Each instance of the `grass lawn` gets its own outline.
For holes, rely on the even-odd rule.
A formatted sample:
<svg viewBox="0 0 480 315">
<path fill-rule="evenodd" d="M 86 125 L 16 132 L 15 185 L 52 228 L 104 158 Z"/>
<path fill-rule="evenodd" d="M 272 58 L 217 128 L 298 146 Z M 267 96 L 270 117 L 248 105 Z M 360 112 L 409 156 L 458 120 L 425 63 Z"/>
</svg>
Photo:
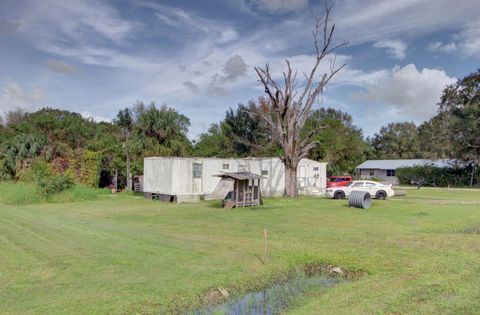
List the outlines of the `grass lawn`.
<svg viewBox="0 0 480 315">
<path fill-rule="evenodd" d="M 196 204 L 168 204 L 127 196 L 99 195 L 96 200 L 72 203 L 17 205 L 0 204 L 0 314 L 91 314 L 146 313 L 163 314 L 185 310 L 187 306 L 204 302 L 206 293 L 213 288 L 225 287 L 234 295 L 255 287 L 294 265 L 309 262 L 325 262 L 368 273 L 357 281 L 342 284 L 331 289 L 307 292 L 287 314 L 370 314 L 375 313 L 412 314 L 480 314 L 480 234 L 462 233 L 480 225 L 480 190 L 409 189 L 407 198 L 375 202 L 369 210 L 347 208 L 346 202 L 309 197 L 297 199 L 267 199 L 264 207 L 222 210 L 217 202 L 204 202 Z M 264 227 L 269 229 L 269 262 L 264 265 L 261 261 Z"/>
</svg>

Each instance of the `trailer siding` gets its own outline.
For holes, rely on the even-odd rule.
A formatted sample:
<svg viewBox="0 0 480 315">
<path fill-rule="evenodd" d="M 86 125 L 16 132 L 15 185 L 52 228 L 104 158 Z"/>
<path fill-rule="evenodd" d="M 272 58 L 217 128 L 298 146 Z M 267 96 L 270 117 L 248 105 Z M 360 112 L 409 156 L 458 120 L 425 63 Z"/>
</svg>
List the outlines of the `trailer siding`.
<svg viewBox="0 0 480 315">
<path fill-rule="evenodd" d="M 223 172 L 231 172 L 246 171 L 262 175 L 261 186 L 262 194 L 267 197 L 283 195 L 285 184 L 285 173 L 282 161 L 278 158 L 254 158 L 232 159 L 210 158 L 184 158 L 162 157 L 151 157 L 145 158 L 144 167 L 144 191 L 148 193 L 154 193 L 177 196 L 182 195 L 203 195 L 212 193 L 221 179 L 215 176 Z M 307 159 L 303 159 L 298 166 L 302 168 L 302 178 L 299 178 L 300 192 L 313 189 L 323 192 L 326 186 L 326 163 Z M 194 164 L 201 164 L 201 174 L 200 178 L 194 178 Z"/>
</svg>

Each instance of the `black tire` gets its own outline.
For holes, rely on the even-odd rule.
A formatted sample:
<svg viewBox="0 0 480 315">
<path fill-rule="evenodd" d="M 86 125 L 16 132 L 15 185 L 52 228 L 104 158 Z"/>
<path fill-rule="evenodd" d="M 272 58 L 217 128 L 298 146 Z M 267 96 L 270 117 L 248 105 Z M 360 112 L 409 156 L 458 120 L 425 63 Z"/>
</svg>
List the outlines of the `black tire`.
<svg viewBox="0 0 480 315">
<path fill-rule="evenodd" d="M 387 196 L 386 192 L 382 191 L 378 191 L 376 194 L 375 198 L 379 200 L 385 200 Z"/>
<path fill-rule="evenodd" d="M 336 191 L 334 194 L 334 199 L 344 199 L 345 197 L 345 193 L 342 191 Z"/>
</svg>

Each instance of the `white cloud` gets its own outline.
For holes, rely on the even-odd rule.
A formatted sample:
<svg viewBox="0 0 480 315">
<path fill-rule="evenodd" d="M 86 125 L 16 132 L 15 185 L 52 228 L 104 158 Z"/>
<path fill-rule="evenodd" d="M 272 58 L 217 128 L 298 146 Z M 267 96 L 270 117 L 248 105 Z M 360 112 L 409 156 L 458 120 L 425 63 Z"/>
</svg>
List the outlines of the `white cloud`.
<svg viewBox="0 0 480 315">
<path fill-rule="evenodd" d="M 451 53 L 457 51 L 457 47 L 455 43 L 453 42 L 446 44 L 441 43 L 443 42 L 438 41 L 437 42 L 433 42 L 429 44 L 428 49 L 429 51 L 434 52 L 438 52 Z"/>
<path fill-rule="evenodd" d="M 431 69 L 425 68 L 419 71 L 414 64 L 410 64 L 402 68 L 398 67 L 393 68 L 387 75 L 381 78 L 377 82 L 373 82 L 363 85 L 367 92 L 354 95 L 354 99 L 383 104 L 395 108 L 398 113 L 410 117 L 415 121 L 420 122 L 433 116 L 437 109 L 436 105 L 440 100 L 441 93 L 447 85 L 454 83 L 456 79 L 448 76 L 443 70 Z"/>
<path fill-rule="evenodd" d="M 111 122 L 112 120 L 112 119 L 105 117 L 99 116 L 91 113 L 91 112 L 84 110 L 85 111 L 81 111 L 80 114 L 83 118 L 87 119 L 91 119 L 95 121 L 96 122 Z"/>
<path fill-rule="evenodd" d="M 49 4 L 31 1 L 22 13 L 20 31 L 34 35 L 41 36 L 44 40 L 53 38 L 50 36 L 55 34 L 55 39 L 63 41 L 70 44 L 74 42 L 78 44 L 91 42 L 96 40 L 98 36 L 105 40 L 109 40 L 113 42 L 121 42 L 132 34 L 133 31 L 140 27 L 139 23 L 125 20 L 120 17 L 118 11 L 112 7 L 105 5 L 100 2 L 84 0 L 79 0 L 75 1 L 55 1 Z"/>
<path fill-rule="evenodd" d="M 378 48 L 386 48 L 388 53 L 391 58 L 396 59 L 404 59 L 406 56 L 407 44 L 400 40 L 396 39 L 384 39 L 386 40 L 381 40 L 376 42 L 373 46 L 373 47 Z"/>
<path fill-rule="evenodd" d="M 128 67 L 133 64 L 145 64 L 141 57 L 135 58 L 121 52 L 120 47 L 129 45 L 128 41 L 135 32 L 141 29 L 142 25 L 140 22 L 135 22 L 123 19 L 116 8 L 97 1 L 83 0 L 76 1 L 47 1 L 43 2 L 31 1 L 20 4 L 18 8 L 9 13 L 12 17 L 16 17 L 20 22 L 17 33 L 27 40 L 29 44 L 42 51 L 59 56 L 73 57 L 86 64 L 110 66 L 124 65 Z M 56 61 L 47 64 L 52 70 L 65 73 L 71 70 L 67 65 L 61 65 Z M 58 59 L 54 57 L 49 59 Z"/>
<path fill-rule="evenodd" d="M 467 23 L 463 31 L 455 36 L 460 40 L 460 46 L 465 54 L 472 56 L 476 56 L 476 57 L 480 58 L 480 19 L 476 19 L 478 20 L 471 21 Z"/>
<path fill-rule="evenodd" d="M 458 1 L 453 4 L 451 0 L 413 0 L 391 1 L 375 0 L 369 1 L 341 0 L 336 3 L 334 16 L 341 39 L 348 40 L 352 43 L 359 43 L 371 41 L 377 41 L 402 35 L 408 35 L 412 37 L 418 37 L 433 32 L 438 32 L 462 27 L 466 21 L 477 18 L 480 14 L 480 8 L 477 0 L 466 0 Z"/>
<path fill-rule="evenodd" d="M 207 93 L 210 95 L 220 97 L 225 97 L 230 95 L 231 94 L 229 90 L 223 86 L 221 84 L 219 80 L 217 79 L 218 75 L 215 75 L 213 80 L 210 83 L 207 88 Z"/>
<path fill-rule="evenodd" d="M 47 59 L 46 63 L 49 69 L 55 72 L 59 73 L 68 74 L 72 73 L 76 71 L 75 67 L 60 60 L 51 59 Z"/>
<path fill-rule="evenodd" d="M 238 79 L 247 75 L 247 65 L 244 60 L 240 55 L 235 55 L 227 60 L 223 67 L 223 71 L 224 75 L 216 73 L 212 76 L 212 79 L 207 88 L 207 93 L 214 96 L 222 96 L 220 97 L 229 96 L 230 92 L 225 85 L 237 82 Z"/>
<path fill-rule="evenodd" d="M 169 33 L 164 31 L 164 35 L 174 37 L 177 39 L 183 37 L 189 38 L 194 33 L 197 38 L 200 33 L 202 41 L 206 38 L 210 39 L 214 45 L 214 43 L 223 44 L 230 42 L 238 38 L 238 33 L 230 26 L 227 23 L 205 18 L 191 12 L 187 12 L 180 8 L 173 7 L 151 2 L 144 2 L 140 4 L 153 10 L 155 15 L 161 23 L 162 23 L 168 28 L 172 28 L 176 29 Z"/>
<path fill-rule="evenodd" d="M 39 88 L 34 88 L 31 92 L 25 91 L 23 87 L 15 81 L 7 80 L 1 89 L 0 98 L 0 113 L 5 114 L 6 112 L 18 109 L 29 111 L 33 110 L 41 106 L 45 100 L 45 96 L 43 90 Z"/>
<path fill-rule="evenodd" d="M 183 86 L 184 86 L 188 89 L 193 93 L 199 93 L 199 89 L 198 85 L 189 80 L 183 82 Z"/>
<path fill-rule="evenodd" d="M 230 28 L 225 29 L 227 30 L 222 31 L 220 37 L 217 41 L 219 43 L 223 43 L 221 44 L 227 43 L 231 41 L 235 40 L 238 38 L 238 34 L 237 33 L 234 29 Z"/>
<path fill-rule="evenodd" d="M 226 76 L 225 79 L 228 81 L 236 81 L 238 77 L 243 76 L 246 74 L 247 70 L 247 65 L 243 59 L 240 55 L 235 55 L 235 56 L 228 59 L 224 66 L 224 72 Z"/>
<path fill-rule="evenodd" d="M 254 2 L 259 8 L 263 10 L 284 12 L 287 11 L 294 11 L 299 10 L 305 8 L 308 4 L 308 0 L 254 0 Z"/>
</svg>

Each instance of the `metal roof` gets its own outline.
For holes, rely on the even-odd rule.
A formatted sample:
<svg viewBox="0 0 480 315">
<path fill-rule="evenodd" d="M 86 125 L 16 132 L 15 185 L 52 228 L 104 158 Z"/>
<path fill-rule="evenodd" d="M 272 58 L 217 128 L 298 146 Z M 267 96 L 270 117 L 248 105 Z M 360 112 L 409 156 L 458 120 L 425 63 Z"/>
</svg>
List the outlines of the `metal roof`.
<svg viewBox="0 0 480 315">
<path fill-rule="evenodd" d="M 448 167 L 454 167 L 459 165 L 461 163 L 457 160 L 453 159 L 441 159 L 437 160 L 421 159 L 400 159 L 396 160 L 368 160 L 357 166 L 356 169 L 395 169 L 403 167 L 423 166 Z"/>
<path fill-rule="evenodd" d="M 223 177 L 228 177 L 233 178 L 239 180 L 258 179 L 263 177 L 260 175 L 248 172 L 222 172 L 222 174 L 214 175 L 212 176 Z"/>
<path fill-rule="evenodd" d="M 279 157 L 248 157 L 232 158 L 228 157 L 224 158 L 214 157 L 182 157 L 160 156 L 151 156 L 149 157 L 145 157 L 144 160 L 189 160 L 193 161 L 204 160 L 213 160 L 228 161 L 226 160 L 235 161 L 259 161 L 278 160 L 282 159 Z M 324 164 L 329 164 L 325 161 L 319 161 L 306 158 L 303 158 L 302 161 L 309 161 Z"/>
</svg>

